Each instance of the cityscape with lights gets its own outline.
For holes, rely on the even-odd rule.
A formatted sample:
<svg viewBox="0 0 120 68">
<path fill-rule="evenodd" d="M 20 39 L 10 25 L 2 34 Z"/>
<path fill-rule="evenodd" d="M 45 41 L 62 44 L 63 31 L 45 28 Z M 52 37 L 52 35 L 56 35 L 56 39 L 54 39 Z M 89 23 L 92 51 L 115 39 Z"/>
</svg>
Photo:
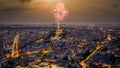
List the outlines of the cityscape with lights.
<svg viewBox="0 0 120 68">
<path fill-rule="evenodd" d="M 51 15 L 52 13 L 55 20 L 55 24 L 20 24 L 0 24 L 0 68 L 120 68 L 120 24 L 118 23 L 113 23 L 107 24 L 109 23 L 102 24 L 98 23 L 80 24 L 75 24 L 73 21 L 71 24 L 65 23 L 61 23 L 66 19 L 64 18 L 68 17 L 71 12 L 62 1 L 58 1 L 51 10 Z M 31 0 L 20 0 L 23 2 L 31 2 Z M 43 0 L 42 0 L 40 1 L 45 1 Z"/>
<path fill-rule="evenodd" d="M 119 43 L 120 33 L 119 29 L 120 25 L 83 25 L 85 26 L 77 25 L 79 26 L 73 25 L 61 25 L 61 28 L 58 29 L 54 24 L 52 25 L 40 25 L 35 26 L 31 25 L 32 26 L 20 25 L 12 25 L 4 26 L 0 27 L 1 31 L 0 32 L 1 39 L 0 37 L 1 42 L 0 43 L 2 44 L 0 47 L 0 64 L 1 68 L 51 68 L 88 68 L 86 67 L 91 68 L 119 68 L 120 66 L 120 62 L 119 64 L 120 58 L 120 50 L 119 46 L 120 42 Z"/>
</svg>

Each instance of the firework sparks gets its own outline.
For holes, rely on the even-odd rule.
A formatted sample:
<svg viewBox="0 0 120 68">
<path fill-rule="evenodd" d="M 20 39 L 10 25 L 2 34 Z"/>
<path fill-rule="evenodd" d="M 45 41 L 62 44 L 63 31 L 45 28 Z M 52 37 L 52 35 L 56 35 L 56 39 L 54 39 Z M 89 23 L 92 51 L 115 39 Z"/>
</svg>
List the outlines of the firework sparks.
<svg viewBox="0 0 120 68">
<path fill-rule="evenodd" d="M 58 22 L 63 20 L 68 14 L 68 10 L 66 9 L 64 4 L 60 2 L 58 3 L 57 3 L 53 11 L 55 19 L 57 20 L 55 21 L 59 21 Z"/>
</svg>

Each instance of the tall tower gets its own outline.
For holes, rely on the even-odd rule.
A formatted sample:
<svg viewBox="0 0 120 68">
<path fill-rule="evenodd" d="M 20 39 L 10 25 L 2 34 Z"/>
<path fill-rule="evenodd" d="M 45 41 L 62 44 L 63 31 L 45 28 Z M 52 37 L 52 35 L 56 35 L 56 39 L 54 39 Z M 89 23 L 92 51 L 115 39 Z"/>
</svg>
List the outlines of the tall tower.
<svg viewBox="0 0 120 68">
<path fill-rule="evenodd" d="M 57 29 L 60 29 L 60 22 L 58 20 L 58 24 Z"/>
<path fill-rule="evenodd" d="M 56 35 L 61 34 L 62 33 L 62 29 L 60 29 L 60 24 L 58 20 L 58 27 L 57 25 Z"/>
<path fill-rule="evenodd" d="M 11 57 L 14 58 L 19 56 L 19 54 L 18 43 L 20 34 L 17 34 L 15 38 L 14 37 L 14 41 L 12 47 Z"/>
</svg>

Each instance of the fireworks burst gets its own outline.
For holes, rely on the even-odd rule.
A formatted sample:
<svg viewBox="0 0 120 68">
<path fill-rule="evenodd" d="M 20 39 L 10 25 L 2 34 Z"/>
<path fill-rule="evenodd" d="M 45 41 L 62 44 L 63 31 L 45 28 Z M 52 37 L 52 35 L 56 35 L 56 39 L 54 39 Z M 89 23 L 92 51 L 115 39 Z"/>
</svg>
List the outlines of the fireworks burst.
<svg viewBox="0 0 120 68">
<path fill-rule="evenodd" d="M 68 15 L 68 11 L 65 7 L 65 6 L 62 2 L 58 2 L 55 7 L 53 11 L 54 15 L 55 18 L 57 22 L 61 21 Z"/>
</svg>

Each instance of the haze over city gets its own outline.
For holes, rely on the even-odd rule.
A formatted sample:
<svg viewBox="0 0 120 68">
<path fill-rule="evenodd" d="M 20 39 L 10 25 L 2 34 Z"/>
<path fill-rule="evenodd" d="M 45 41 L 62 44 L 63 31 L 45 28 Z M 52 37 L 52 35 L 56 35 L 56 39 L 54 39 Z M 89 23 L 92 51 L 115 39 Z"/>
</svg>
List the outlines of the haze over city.
<svg viewBox="0 0 120 68">
<path fill-rule="evenodd" d="M 69 12 L 68 16 L 65 18 L 66 19 L 60 22 L 65 23 L 74 23 L 78 24 L 85 23 L 97 23 L 95 24 L 104 23 L 120 23 L 120 1 L 118 0 L 0 0 L 0 24 L 37 24 L 50 23 L 56 23 L 56 22 L 53 15 L 51 11 L 54 7 L 57 2 L 63 2 L 65 4 L 66 8 Z"/>
</svg>

